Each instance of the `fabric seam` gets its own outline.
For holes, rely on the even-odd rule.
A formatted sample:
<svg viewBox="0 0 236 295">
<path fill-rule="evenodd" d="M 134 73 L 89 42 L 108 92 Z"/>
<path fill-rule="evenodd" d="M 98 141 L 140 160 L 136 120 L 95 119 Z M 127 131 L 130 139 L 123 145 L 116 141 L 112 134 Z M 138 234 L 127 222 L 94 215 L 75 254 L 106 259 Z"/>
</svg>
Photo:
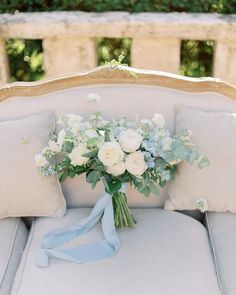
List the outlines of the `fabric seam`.
<svg viewBox="0 0 236 295">
<path fill-rule="evenodd" d="M 9 265 L 10 260 L 12 256 L 14 246 L 17 233 L 18 232 L 20 219 L 18 217 L 17 220 L 14 230 L 13 236 L 11 242 L 9 251 L 7 257 L 5 261 L 5 265 L 4 265 L 2 274 L 0 278 L 0 287 L 1 287 Z"/>
<path fill-rule="evenodd" d="M 219 266 L 217 255 L 214 244 L 214 241 L 211 228 L 210 223 L 208 216 L 208 212 L 206 212 L 206 223 L 208 230 L 208 232 L 210 240 L 211 248 L 213 253 L 213 257 L 216 271 L 216 274 L 217 278 L 221 293 L 223 294 L 223 289 L 221 281 L 221 278 Z"/>
<path fill-rule="evenodd" d="M 20 286 L 21 286 L 22 280 L 24 273 L 25 268 L 28 256 L 29 251 L 33 238 L 35 230 L 35 221 L 34 219 L 31 226 L 31 230 L 28 238 L 28 242 L 26 246 L 24 251 L 26 251 L 25 254 L 26 255 L 22 258 L 22 262 L 23 264 L 21 268 L 21 273 L 19 275 L 19 281 L 16 288 L 16 294 L 18 294 Z M 17 269 L 20 270 L 20 267 Z M 13 284 L 14 286 L 14 283 Z"/>
</svg>

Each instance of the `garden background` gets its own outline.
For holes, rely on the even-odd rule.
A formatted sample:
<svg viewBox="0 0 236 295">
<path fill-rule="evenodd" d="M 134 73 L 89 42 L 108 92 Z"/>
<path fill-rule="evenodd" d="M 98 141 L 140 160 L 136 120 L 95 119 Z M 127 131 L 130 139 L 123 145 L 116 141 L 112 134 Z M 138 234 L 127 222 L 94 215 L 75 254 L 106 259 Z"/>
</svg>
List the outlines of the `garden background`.
<svg viewBox="0 0 236 295">
<path fill-rule="evenodd" d="M 0 0 L 0 13 L 36 12 L 43 11 L 81 11 L 94 12 L 117 11 L 127 11 L 132 13 L 145 12 L 182 12 L 205 13 L 214 13 L 231 14 L 236 13 L 236 0 L 154 0 L 61 0 L 55 1 L 51 0 Z M 10 82 L 17 81 L 34 81 L 44 77 L 42 40 L 7 39 L 6 44 L 10 70 Z M 183 40 L 181 44 L 181 59 L 180 74 L 192 77 L 212 76 L 212 72 L 214 49 L 214 41 L 210 40 L 201 41 L 193 40 Z M 100 65 L 113 59 L 118 59 L 119 55 L 124 54 L 125 56 L 123 63 L 130 65 L 130 48 L 132 40 L 129 38 L 116 39 L 118 38 L 100 38 L 97 38 L 97 47 L 98 57 L 97 64 Z"/>
</svg>

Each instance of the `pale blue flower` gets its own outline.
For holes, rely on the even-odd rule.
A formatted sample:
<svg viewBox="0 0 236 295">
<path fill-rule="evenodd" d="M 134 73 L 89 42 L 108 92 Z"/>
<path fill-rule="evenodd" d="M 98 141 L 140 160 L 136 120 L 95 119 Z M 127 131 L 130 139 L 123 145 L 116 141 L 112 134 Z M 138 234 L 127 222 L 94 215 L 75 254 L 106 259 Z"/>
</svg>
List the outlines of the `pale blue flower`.
<svg viewBox="0 0 236 295">
<path fill-rule="evenodd" d="M 42 167 L 41 170 L 41 174 L 44 176 L 49 176 L 54 174 L 55 172 L 54 168 L 52 166 L 48 166 L 46 167 Z"/>
<path fill-rule="evenodd" d="M 148 167 L 152 169 L 153 168 L 155 167 L 155 163 L 153 158 L 150 158 L 147 162 Z"/>
</svg>

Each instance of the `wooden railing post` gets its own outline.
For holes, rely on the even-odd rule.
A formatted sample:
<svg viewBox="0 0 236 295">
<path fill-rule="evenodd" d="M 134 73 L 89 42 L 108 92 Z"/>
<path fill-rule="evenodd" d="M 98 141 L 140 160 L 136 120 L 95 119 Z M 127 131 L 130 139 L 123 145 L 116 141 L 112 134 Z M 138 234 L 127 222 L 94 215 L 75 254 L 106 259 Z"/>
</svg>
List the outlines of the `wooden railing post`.
<svg viewBox="0 0 236 295">
<path fill-rule="evenodd" d="M 44 64 L 47 77 L 57 75 L 74 72 L 95 67 L 97 65 L 96 42 L 95 38 L 83 38 L 72 36 L 74 37 L 59 36 L 61 37 L 48 37 L 43 40 L 44 58 Z"/>
<path fill-rule="evenodd" d="M 220 40 L 216 42 L 215 50 L 214 65 L 214 76 L 223 79 L 223 80 L 235 85 L 236 83 L 236 40 L 224 41 Z"/>
<path fill-rule="evenodd" d="M 180 39 L 170 38 L 134 38 L 132 41 L 131 54 L 131 58 L 132 66 L 138 68 L 158 70 L 162 71 L 166 71 L 174 73 L 178 73 L 180 65 Z"/>
<path fill-rule="evenodd" d="M 9 78 L 9 68 L 7 54 L 6 52 L 5 41 L 3 38 L 0 38 L 0 83 L 7 83 Z"/>
</svg>

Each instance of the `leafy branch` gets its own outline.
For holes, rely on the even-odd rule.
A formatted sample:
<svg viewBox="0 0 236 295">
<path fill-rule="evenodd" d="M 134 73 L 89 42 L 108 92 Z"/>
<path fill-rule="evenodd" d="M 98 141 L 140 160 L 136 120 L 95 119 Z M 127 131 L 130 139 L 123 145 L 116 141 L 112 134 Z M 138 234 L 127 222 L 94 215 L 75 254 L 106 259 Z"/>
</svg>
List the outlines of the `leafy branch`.
<svg viewBox="0 0 236 295">
<path fill-rule="evenodd" d="M 137 78 L 137 74 L 131 70 L 130 70 L 128 65 L 124 63 L 121 62 L 124 60 L 125 56 L 123 53 L 120 55 L 119 54 L 118 60 L 114 59 L 113 59 L 110 61 L 105 61 L 105 65 L 109 66 L 109 69 L 112 70 L 118 69 L 124 71 L 128 71 L 133 78 L 135 79 Z"/>
</svg>

